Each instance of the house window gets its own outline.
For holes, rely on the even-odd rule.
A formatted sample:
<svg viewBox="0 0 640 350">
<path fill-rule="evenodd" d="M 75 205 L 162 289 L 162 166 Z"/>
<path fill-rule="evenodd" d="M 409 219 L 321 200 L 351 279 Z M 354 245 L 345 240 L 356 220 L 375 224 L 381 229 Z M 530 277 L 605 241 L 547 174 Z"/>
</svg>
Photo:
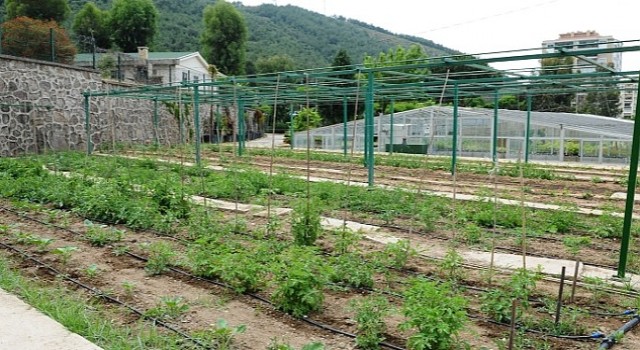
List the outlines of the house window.
<svg viewBox="0 0 640 350">
<path fill-rule="evenodd" d="M 182 81 L 188 81 L 188 73 L 186 72 L 182 72 Z"/>
</svg>

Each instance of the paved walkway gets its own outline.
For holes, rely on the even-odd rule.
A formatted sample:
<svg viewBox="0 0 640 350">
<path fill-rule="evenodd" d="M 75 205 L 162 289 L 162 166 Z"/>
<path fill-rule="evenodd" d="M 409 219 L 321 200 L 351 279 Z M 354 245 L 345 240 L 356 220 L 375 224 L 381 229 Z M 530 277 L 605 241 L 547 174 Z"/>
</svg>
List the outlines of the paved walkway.
<svg viewBox="0 0 640 350">
<path fill-rule="evenodd" d="M 0 289 L 0 350 L 101 350 L 101 348 L 78 335 L 69 331 L 60 324 L 27 304 L 15 296 Z"/>
</svg>

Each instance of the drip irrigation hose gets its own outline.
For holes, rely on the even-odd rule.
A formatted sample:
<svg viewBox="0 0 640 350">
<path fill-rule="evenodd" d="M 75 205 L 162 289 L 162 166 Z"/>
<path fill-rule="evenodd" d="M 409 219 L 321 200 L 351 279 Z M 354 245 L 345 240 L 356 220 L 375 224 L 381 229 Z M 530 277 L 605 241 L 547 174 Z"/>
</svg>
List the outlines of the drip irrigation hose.
<svg viewBox="0 0 640 350">
<path fill-rule="evenodd" d="M 640 315 L 636 314 L 635 313 L 634 317 L 617 330 L 607 337 L 603 339 L 599 349 L 609 349 L 613 347 L 613 345 L 617 343 L 622 336 L 631 330 L 640 323 Z"/>
<path fill-rule="evenodd" d="M 24 251 L 0 241 L 0 247 L 7 250 L 17 253 L 24 259 L 29 260 L 35 263 L 39 266 L 45 268 L 57 276 L 59 276 L 77 286 L 88 291 L 98 297 L 120 306 L 124 307 L 140 317 L 144 319 L 152 320 L 152 322 L 177 334 L 188 340 L 198 346 L 205 349 L 213 349 L 199 340 L 192 337 L 186 333 L 161 320 L 145 315 L 145 313 L 132 306 L 106 294 L 100 290 L 83 283 L 82 282 L 63 273 L 52 266 L 32 256 Z"/>
</svg>

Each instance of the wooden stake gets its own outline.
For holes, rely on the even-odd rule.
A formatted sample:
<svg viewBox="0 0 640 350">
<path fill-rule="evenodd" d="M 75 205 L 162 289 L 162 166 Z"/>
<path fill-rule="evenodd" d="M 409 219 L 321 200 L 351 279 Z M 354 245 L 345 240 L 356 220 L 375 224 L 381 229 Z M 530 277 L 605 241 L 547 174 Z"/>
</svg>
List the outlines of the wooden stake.
<svg viewBox="0 0 640 350">
<path fill-rule="evenodd" d="M 563 290 L 565 278 L 566 267 L 564 266 L 563 265 L 561 272 L 559 291 L 556 310 L 555 317 L 555 326 L 557 327 L 560 321 L 561 311 L 562 306 L 563 302 Z"/>
<path fill-rule="evenodd" d="M 513 350 L 514 343 L 515 337 L 516 312 L 517 304 L 517 300 L 514 299 L 512 302 L 511 319 L 510 330 L 510 334 L 508 346 L 508 350 Z"/>
<path fill-rule="evenodd" d="M 570 302 L 573 303 L 575 302 L 575 293 L 577 282 L 579 271 L 580 260 L 576 260 L 575 264 L 575 268 L 574 273 L 572 284 L 571 297 Z"/>
</svg>

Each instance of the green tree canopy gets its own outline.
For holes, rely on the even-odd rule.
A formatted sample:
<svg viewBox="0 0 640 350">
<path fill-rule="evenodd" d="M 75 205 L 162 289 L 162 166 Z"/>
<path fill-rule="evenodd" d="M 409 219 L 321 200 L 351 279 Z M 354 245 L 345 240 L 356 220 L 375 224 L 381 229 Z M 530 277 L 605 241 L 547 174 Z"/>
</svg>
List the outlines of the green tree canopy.
<svg viewBox="0 0 640 350">
<path fill-rule="evenodd" d="M 204 30 L 201 36 L 201 42 L 205 59 L 210 63 L 216 65 L 224 74 L 231 75 L 241 75 L 245 73 L 246 50 L 248 32 L 244 18 L 236 8 L 232 5 L 223 0 L 218 0 L 215 5 L 210 5 L 205 8 L 203 16 L 204 20 Z"/>
<path fill-rule="evenodd" d="M 75 34 L 83 37 L 80 39 L 93 38 L 97 47 L 103 48 L 107 49 L 111 47 L 111 39 L 108 19 L 109 13 L 99 8 L 92 2 L 87 2 L 76 15 L 73 22 L 72 28 Z M 90 51 L 91 49 L 90 42 L 86 40 L 79 40 L 84 51 Z"/>
<path fill-rule="evenodd" d="M 613 117 L 618 117 L 622 111 L 620 107 L 620 92 L 614 84 L 608 83 L 600 84 L 594 86 L 595 90 L 587 93 L 586 96 L 576 96 L 577 109 L 579 113 L 584 113 L 602 116 Z M 598 66 L 595 71 L 600 72 L 606 72 L 607 70 Z M 597 79 L 592 81 L 597 84 Z"/>
<path fill-rule="evenodd" d="M 23 16 L 35 19 L 44 20 L 52 20 L 61 23 L 66 19 L 70 12 L 70 8 L 67 0 L 5 0 L 5 4 L 7 19 L 11 19 Z"/>
<path fill-rule="evenodd" d="M 109 25 L 116 45 L 126 52 L 135 52 L 139 46 L 150 46 L 156 33 L 157 27 L 158 12 L 152 0 L 114 0 L 111 10 Z"/>
<path fill-rule="evenodd" d="M 55 39 L 54 44 L 54 61 L 61 63 L 71 64 L 76 53 L 76 49 L 64 29 L 59 26 L 55 21 L 46 21 L 34 19 L 26 17 L 19 17 L 3 23 L 1 27 L 3 35 L 2 42 L 1 41 L 3 54 L 42 60 L 51 60 L 51 49 L 49 37 L 51 28 L 53 30 Z"/>
<path fill-rule="evenodd" d="M 290 71 L 295 69 L 295 65 L 292 59 L 287 55 L 275 55 L 270 57 L 264 58 L 260 58 L 256 63 L 257 73 L 273 73 L 286 71 Z"/>
</svg>

